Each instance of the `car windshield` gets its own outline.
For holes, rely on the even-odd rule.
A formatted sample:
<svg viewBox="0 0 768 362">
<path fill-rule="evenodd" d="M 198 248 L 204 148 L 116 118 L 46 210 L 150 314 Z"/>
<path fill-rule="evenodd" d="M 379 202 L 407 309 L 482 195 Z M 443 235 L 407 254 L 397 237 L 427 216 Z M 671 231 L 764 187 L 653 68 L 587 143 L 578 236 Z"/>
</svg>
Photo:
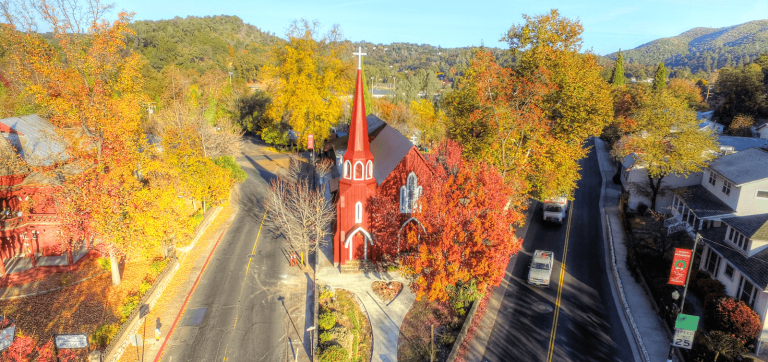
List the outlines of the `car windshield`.
<svg viewBox="0 0 768 362">
<path fill-rule="evenodd" d="M 548 205 L 545 207 L 545 211 L 552 212 L 559 212 L 562 210 L 560 206 L 556 205 Z"/>
<path fill-rule="evenodd" d="M 550 269 L 548 267 L 548 264 L 544 263 L 533 263 L 533 268 L 535 269 L 546 270 Z"/>
</svg>

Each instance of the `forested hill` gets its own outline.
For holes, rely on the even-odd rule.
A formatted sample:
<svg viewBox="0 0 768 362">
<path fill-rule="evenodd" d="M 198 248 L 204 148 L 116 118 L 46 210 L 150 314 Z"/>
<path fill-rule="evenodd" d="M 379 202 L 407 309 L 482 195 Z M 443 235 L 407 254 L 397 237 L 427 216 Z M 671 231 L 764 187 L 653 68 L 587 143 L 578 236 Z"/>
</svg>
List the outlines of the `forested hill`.
<svg viewBox="0 0 768 362">
<path fill-rule="evenodd" d="M 687 67 L 694 73 L 700 70 L 708 72 L 725 67 L 747 64 L 759 54 L 768 51 L 768 20 L 759 20 L 722 28 L 695 28 L 673 37 L 658 39 L 630 50 L 622 50 L 625 61 L 650 66 L 663 61 L 668 68 Z M 612 53 L 607 56 L 612 59 L 616 58 L 617 53 Z"/>
<path fill-rule="evenodd" d="M 257 70 L 265 62 L 265 55 L 272 45 L 284 41 L 270 32 L 263 32 L 255 26 L 243 22 L 238 16 L 219 16 L 192 17 L 155 21 L 135 21 L 130 26 L 137 34 L 128 38 L 129 46 L 139 53 L 145 56 L 151 66 L 156 70 L 160 70 L 171 63 L 184 69 L 194 69 L 201 73 L 210 68 L 217 68 L 223 71 L 232 71 L 234 77 L 253 79 Z"/>
</svg>

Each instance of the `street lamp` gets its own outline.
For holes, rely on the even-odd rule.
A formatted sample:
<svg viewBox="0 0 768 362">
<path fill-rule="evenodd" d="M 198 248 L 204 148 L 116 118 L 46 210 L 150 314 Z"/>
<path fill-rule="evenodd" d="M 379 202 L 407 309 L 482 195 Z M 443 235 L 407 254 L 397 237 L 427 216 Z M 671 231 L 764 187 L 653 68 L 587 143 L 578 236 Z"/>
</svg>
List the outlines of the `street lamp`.
<svg viewBox="0 0 768 362">
<path fill-rule="evenodd" d="M 228 72 L 229 76 L 229 82 L 231 86 L 231 80 L 233 72 L 229 71 L 231 72 Z"/>
<path fill-rule="evenodd" d="M 314 345 L 313 332 L 316 328 L 316 326 L 312 326 L 308 328 L 307 331 L 310 332 L 310 356 L 314 356 Z M 312 357 L 309 358 L 312 359 Z"/>
</svg>

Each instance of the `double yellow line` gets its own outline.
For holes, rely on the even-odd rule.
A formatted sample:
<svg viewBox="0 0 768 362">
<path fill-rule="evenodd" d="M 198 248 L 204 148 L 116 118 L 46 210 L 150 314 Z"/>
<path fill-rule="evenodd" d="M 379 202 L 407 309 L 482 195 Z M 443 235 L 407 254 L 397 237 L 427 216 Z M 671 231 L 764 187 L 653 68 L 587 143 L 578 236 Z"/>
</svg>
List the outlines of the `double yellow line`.
<svg viewBox="0 0 768 362">
<path fill-rule="evenodd" d="M 561 263 L 560 274 L 557 293 L 553 324 L 549 342 L 547 358 L 547 362 L 551 362 L 553 357 L 555 343 L 557 324 L 558 322 L 561 300 L 565 271 L 569 237 L 571 227 L 571 223 L 573 211 L 574 201 L 571 201 L 570 209 L 568 212 L 568 219 L 565 240 L 563 255 Z"/>
</svg>

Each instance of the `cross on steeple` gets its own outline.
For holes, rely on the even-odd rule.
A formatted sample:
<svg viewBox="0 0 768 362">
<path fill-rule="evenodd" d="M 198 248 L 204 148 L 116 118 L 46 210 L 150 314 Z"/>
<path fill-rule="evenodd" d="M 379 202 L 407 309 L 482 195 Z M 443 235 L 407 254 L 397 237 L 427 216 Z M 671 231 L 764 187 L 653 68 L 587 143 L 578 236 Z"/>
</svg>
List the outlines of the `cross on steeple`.
<svg viewBox="0 0 768 362">
<path fill-rule="evenodd" d="M 361 66 L 362 56 L 367 55 L 367 53 L 362 53 L 361 47 L 359 47 L 359 49 L 357 53 L 354 53 L 352 54 L 359 57 L 358 68 L 359 69 L 361 69 Z"/>
</svg>

